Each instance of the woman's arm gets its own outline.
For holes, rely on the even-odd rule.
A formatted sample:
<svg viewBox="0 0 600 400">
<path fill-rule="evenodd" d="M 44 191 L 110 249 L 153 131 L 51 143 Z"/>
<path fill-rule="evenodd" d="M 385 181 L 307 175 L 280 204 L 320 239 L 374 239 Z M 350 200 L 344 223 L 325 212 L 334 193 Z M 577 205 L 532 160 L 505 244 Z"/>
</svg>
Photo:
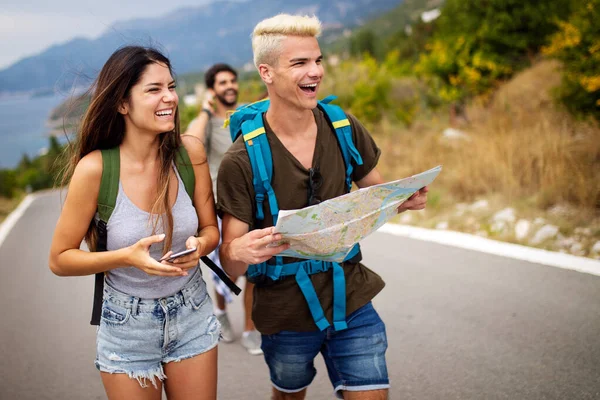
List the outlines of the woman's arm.
<svg viewBox="0 0 600 400">
<path fill-rule="evenodd" d="M 79 249 L 81 243 L 93 218 L 97 208 L 97 201 L 102 173 L 102 156 L 100 151 L 95 151 L 82 158 L 76 167 L 68 189 L 68 193 L 55 229 L 50 251 L 49 265 L 52 272 L 60 276 L 79 276 L 108 271 L 116 268 L 128 266 L 135 266 L 150 274 L 172 276 L 177 276 L 185 273 L 179 268 L 159 263 L 149 255 L 149 248 L 152 244 L 164 240 L 164 235 L 157 235 L 142 239 L 134 245 L 119 250 L 102 252 L 88 252 Z"/>
</svg>

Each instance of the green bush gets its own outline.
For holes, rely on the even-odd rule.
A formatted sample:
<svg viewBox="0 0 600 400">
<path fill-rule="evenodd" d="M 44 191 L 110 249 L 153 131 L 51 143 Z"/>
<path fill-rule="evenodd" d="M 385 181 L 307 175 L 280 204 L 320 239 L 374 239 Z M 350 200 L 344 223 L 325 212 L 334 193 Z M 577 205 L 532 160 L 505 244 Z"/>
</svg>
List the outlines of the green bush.
<svg viewBox="0 0 600 400">
<path fill-rule="evenodd" d="M 321 93 L 325 95 L 333 94 L 338 96 L 337 104 L 354 115 L 363 122 L 372 123 L 378 122 L 382 117 L 385 111 L 391 109 L 390 96 L 391 83 L 394 76 L 389 65 L 397 62 L 397 58 L 393 61 L 380 62 L 366 53 L 362 59 L 351 59 L 342 61 L 339 65 L 327 68 L 327 74 L 332 76 L 326 78 Z"/>
<path fill-rule="evenodd" d="M 567 21 L 557 22 L 560 29 L 552 38 L 551 43 L 543 49 L 545 54 L 555 57 L 563 62 L 563 82 L 557 93 L 560 100 L 573 112 L 577 114 L 590 114 L 600 121 L 600 23 L 600 0 L 578 1 L 578 7 Z"/>
<path fill-rule="evenodd" d="M 16 186 L 16 179 L 15 172 L 11 170 L 6 169 L 2 169 L 0 172 L 0 196 L 6 197 L 8 198 L 12 198 L 15 192 Z"/>
<path fill-rule="evenodd" d="M 27 191 L 35 191 L 53 187 L 57 177 L 61 170 L 64 162 L 63 153 L 63 147 L 55 137 L 50 137 L 49 142 L 48 151 L 44 154 L 32 159 L 25 153 L 16 168 L 12 170 L 8 169 L 0 170 L 0 196 L 4 197 L 11 198 L 20 190 Z"/>
<path fill-rule="evenodd" d="M 358 57 L 364 54 L 368 54 L 371 57 L 377 57 L 379 53 L 378 46 L 378 41 L 375 35 L 372 30 L 368 29 L 361 29 L 355 34 L 351 37 L 350 44 L 350 54 L 355 57 Z"/>
<path fill-rule="evenodd" d="M 427 79 L 432 87 L 444 101 L 452 103 L 460 102 L 468 97 L 490 93 L 497 85 L 500 80 L 510 77 L 514 72 L 528 65 L 533 57 L 545 42 L 548 36 L 557 30 L 554 19 L 562 15 L 568 15 L 572 0 L 447 0 L 442 10 L 432 41 L 427 44 L 428 53 L 422 55 L 416 68 L 416 72 Z"/>
<path fill-rule="evenodd" d="M 19 171 L 16 178 L 18 187 L 27 190 L 35 191 L 43 189 L 52 187 L 54 181 L 52 177 L 49 173 L 38 168 L 33 167 L 23 171 Z"/>
<path fill-rule="evenodd" d="M 187 106 L 180 104 L 179 108 L 180 126 L 180 130 L 182 134 L 184 133 L 192 120 L 198 116 L 199 110 L 199 106 L 195 105 Z"/>
</svg>

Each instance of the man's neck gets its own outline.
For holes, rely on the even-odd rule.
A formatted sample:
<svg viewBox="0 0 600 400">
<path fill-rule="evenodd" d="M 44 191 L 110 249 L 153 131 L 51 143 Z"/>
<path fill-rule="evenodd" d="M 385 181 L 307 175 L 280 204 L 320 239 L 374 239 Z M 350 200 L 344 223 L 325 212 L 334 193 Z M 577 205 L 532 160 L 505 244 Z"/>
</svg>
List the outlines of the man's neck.
<svg viewBox="0 0 600 400">
<path fill-rule="evenodd" d="M 233 111 L 237 108 L 237 104 L 235 104 L 231 106 L 227 106 L 221 103 L 220 101 L 216 100 L 216 110 L 214 114 L 215 116 L 219 118 L 226 119 L 228 115 L 227 115 L 229 111 Z"/>
<path fill-rule="evenodd" d="M 309 132 L 315 123 L 312 110 L 306 109 L 291 108 L 283 104 L 271 102 L 266 114 L 267 121 L 272 130 L 280 137 L 297 137 Z"/>
</svg>

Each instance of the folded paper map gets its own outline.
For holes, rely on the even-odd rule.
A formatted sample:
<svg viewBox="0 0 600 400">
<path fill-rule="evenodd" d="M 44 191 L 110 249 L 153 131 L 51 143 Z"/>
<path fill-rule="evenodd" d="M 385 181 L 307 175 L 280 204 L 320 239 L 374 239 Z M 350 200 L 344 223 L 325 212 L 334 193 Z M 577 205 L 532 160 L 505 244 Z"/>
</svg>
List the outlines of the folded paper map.
<svg viewBox="0 0 600 400">
<path fill-rule="evenodd" d="M 290 248 L 279 254 L 283 256 L 339 262 L 344 260 L 354 245 L 376 230 L 397 214 L 397 208 L 415 192 L 432 183 L 441 170 L 441 165 L 422 173 L 406 178 L 365 188 L 328 200 L 316 205 L 297 210 L 279 210 L 276 232 L 281 233 L 283 237 L 281 242 L 291 244 Z"/>
</svg>

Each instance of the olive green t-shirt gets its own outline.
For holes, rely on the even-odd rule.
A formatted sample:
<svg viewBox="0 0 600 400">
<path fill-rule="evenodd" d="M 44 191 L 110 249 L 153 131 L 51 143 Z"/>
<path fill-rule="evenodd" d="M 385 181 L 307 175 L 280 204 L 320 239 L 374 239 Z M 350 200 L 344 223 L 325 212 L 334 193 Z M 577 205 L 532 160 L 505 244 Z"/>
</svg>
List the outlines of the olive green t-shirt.
<svg viewBox="0 0 600 400">
<path fill-rule="evenodd" d="M 273 334 L 283 330 L 294 331 L 312 331 L 317 329 L 305 299 L 293 276 L 287 276 L 273 283 L 255 286 L 252 317 L 256 327 L 262 334 Z M 219 169 L 217 187 L 217 206 L 220 217 L 225 213 L 249 224 L 251 229 L 273 226 L 267 199 L 264 203 L 264 220 L 257 224 L 255 197 L 252 180 L 252 170 L 244 142 L 240 136 L 225 155 Z M 273 158 L 273 174 L 271 184 L 274 190 L 280 210 L 299 209 L 307 206 L 309 172 L 283 145 L 263 118 L 266 132 Z M 319 168 L 323 181 L 316 194 L 322 201 L 346 194 L 345 173 L 345 163 L 335 133 L 321 110 L 316 108 L 313 112 L 317 126 L 317 136 L 312 165 Z M 347 314 L 351 313 L 370 301 L 385 285 L 381 277 L 360 263 L 345 262 L 343 266 L 346 280 Z M 352 177 L 354 182 L 364 178 L 377 164 L 381 152 L 366 129 L 352 115 L 348 115 L 352 130 L 354 143 L 363 160 L 363 165 L 355 166 Z M 333 298 L 333 280 L 331 271 L 310 275 L 310 277 L 328 321 L 332 322 Z M 298 259 L 285 257 L 284 263 L 298 261 Z"/>
</svg>

